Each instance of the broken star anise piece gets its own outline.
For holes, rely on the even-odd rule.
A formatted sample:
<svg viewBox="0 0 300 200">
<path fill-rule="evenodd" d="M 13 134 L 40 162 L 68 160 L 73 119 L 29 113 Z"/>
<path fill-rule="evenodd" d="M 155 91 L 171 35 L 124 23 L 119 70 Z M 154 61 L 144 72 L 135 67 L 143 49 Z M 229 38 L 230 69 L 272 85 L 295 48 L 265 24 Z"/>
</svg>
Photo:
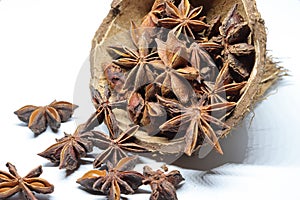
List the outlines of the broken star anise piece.
<svg viewBox="0 0 300 200">
<path fill-rule="evenodd" d="M 205 104 L 206 100 L 206 95 L 204 95 L 200 100 L 194 99 L 191 100 L 192 104 L 190 106 L 186 107 L 182 105 L 174 100 L 168 99 L 161 97 L 157 96 L 160 103 L 168 109 L 170 113 L 176 114 L 177 112 L 178 115 L 169 120 L 160 126 L 161 131 L 166 132 L 170 132 L 174 133 L 176 137 L 184 137 L 185 143 L 184 153 L 190 156 L 193 153 L 197 146 L 198 140 L 206 140 L 207 143 L 215 148 L 219 153 L 223 153 L 219 143 L 217 134 L 215 130 L 224 130 L 230 128 L 222 120 L 227 116 L 228 112 L 232 110 L 235 107 L 236 103 L 232 102 L 219 103 L 207 105 Z"/>
<path fill-rule="evenodd" d="M 46 180 L 38 177 L 42 174 L 42 166 L 39 166 L 31 171 L 24 177 L 23 178 L 18 174 L 16 169 L 15 166 L 8 162 L 6 165 L 8 168 L 10 173 L 8 173 L 4 171 L 0 171 L 0 199 L 6 199 L 19 192 L 23 193 L 26 200 L 36 200 L 38 199 L 34 196 L 33 192 L 39 193 L 46 194 L 52 193 L 54 190 L 54 186 Z"/>
<path fill-rule="evenodd" d="M 16 114 L 20 120 L 28 124 L 28 126 L 35 134 L 39 134 L 45 131 L 47 127 L 48 124 L 54 132 L 57 132 L 60 126 L 61 122 L 66 122 L 72 115 L 74 111 L 78 106 L 68 102 L 64 101 L 53 101 L 52 103 L 46 106 L 39 106 L 27 105 L 21 108 L 14 112 L 14 114 Z"/>
<path fill-rule="evenodd" d="M 144 179 L 143 175 L 135 171 L 132 171 L 136 163 L 137 157 L 127 157 L 120 160 L 115 166 L 108 161 L 107 164 L 107 170 L 92 170 L 86 173 L 80 178 L 76 181 L 83 187 L 90 191 L 96 191 L 101 192 L 106 195 L 108 195 L 108 200 L 118 200 L 121 198 L 121 194 L 131 194 L 135 192 L 142 183 L 143 179 Z"/>
<path fill-rule="evenodd" d="M 80 158 L 85 157 L 87 153 L 92 151 L 93 146 L 92 142 L 87 139 L 87 137 L 91 136 L 91 134 L 87 132 L 82 132 L 84 125 L 79 125 L 74 134 L 73 135 L 65 133 L 64 137 L 60 139 L 56 139 L 56 143 L 52 145 L 44 151 L 38 154 L 38 155 L 43 157 L 47 159 L 56 164 L 59 164 L 59 169 L 65 168 L 68 170 L 74 170 L 79 166 L 79 162 Z"/>
<path fill-rule="evenodd" d="M 182 32 L 184 36 L 187 41 L 189 41 L 189 37 L 191 37 L 195 40 L 195 32 L 199 32 L 210 27 L 208 25 L 202 21 L 206 18 L 205 17 L 201 17 L 199 16 L 201 12 L 203 7 L 198 7 L 191 10 L 191 6 L 188 0 L 182 0 L 178 7 L 178 8 L 171 2 L 166 2 L 166 8 L 165 8 L 167 16 L 165 18 L 158 20 L 158 24 L 165 28 L 171 29 L 175 32 L 177 37 L 179 37 Z"/>
<path fill-rule="evenodd" d="M 123 132 L 121 131 L 112 135 L 113 137 L 99 131 L 92 131 L 87 133 L 92 134 L 92 135 L 93 136 L 88 138 L 93 142 L 94 146 L 104 150 L 101 154 L 98 155 L 93 164 L 95 168 L 100 167 L 103 163 L 104 165 L 107 161 L 111 161 L 112 165 L 116 165 L 121 159 L 128 156 L 126 152 L 127 151 L 138 153 L 147 152 L 150 150 L 134 142 L 134 135 L 137 131 L 139 127 L 140 126 L 136 125 Z"/>
<path fill-rule="evenodd" d="M 166 174 L 162 171 L 161 170 L 153 171 L 149 166 L 145 166 L 143 170 L 143 174 L 145 177 L 145 181 L 144 179 L 143 184 L 150 184 L 152 191 L 151 195 L 150 200 L 177 200 L 176 188 L 184 179 L 181 174 L 178 170 L 174 170 Z"/>
<path fill-rule="evenodd" d="M 93 88 L 91 88 L 92 98 L 93 103 L 96 108 L 96 112 L 91 115 L 89 119 L 85 122 L 85 128 L 84 126 L 85 131 L 90 131 L 104 122 L 109 130 L 109 134 L 113 134 L 119 131 L 118 124 L 118 123 L 113 112 L 112 113 L 112 109 L 117 108 L 121 108 L 125 105 L 126 101 L 119 101 L 111 102 L 110 100 L 111 92 L 109 88 L 105 86 L 104 91 L 104 96 L 102 97 L 99 91 Z"/>
</svg>

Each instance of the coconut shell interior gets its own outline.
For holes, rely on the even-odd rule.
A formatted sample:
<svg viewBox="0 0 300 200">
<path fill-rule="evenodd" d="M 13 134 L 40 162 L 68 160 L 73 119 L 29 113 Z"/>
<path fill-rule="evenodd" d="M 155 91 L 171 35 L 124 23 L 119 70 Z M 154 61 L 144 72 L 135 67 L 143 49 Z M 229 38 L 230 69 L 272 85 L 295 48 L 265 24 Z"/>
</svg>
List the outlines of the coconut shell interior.
<svg viewBox="0 0 300 200">
<path fill-rule="evenodd" d="M 244 92 L 239 100 L 233 114 L 225 122 L 232 128 L 236 126 L 250 110 L 255 103 L 278 78 L 281 70 L 269 59 L 266 56 L 266 35 L 264 21 L 261 17 L 257 9 L 255 1 L 251 0 L 204 0 L 200 1 L 192 0 L 189 2 L 194 6 L 203 6 L 202 14 L 206 16 L 208 21 L 218 15 L 224 17 L 234 4 L 238 4 L 239 12 L 248 23 L 252 32 L 250 38 L 255 48 L 255 63 Z M 92 47 L 90 55 L 91 71 L 91 80 L 90 85 L 98 90 L 103 94 L 103 86 L 107 84 L 103 71 L 103 65 L 112 61 L 106 50 L 107 46 L 123 44 L 121 45 L 132 46 L 129 33 L 130 25 L 130 20 L 134 21 L 137 25 L 150 10 L 155 0 L 114 0 L 111 6 L 111 10 L 103 21 L 96 33 L 92 42 Z M 144 131 L 139 131 L 136 135 L 138 143 L 151 147 L 161 153 L 176 153 L 181 152 L 185 142 L 181 139 L 168 140 L 164 138 L 149 136 Z M 120 110 L 114 110 L 122 129 L 133 123 L 128 119 L 126 111 Z M 227 130 L 222 133 L 223 136 L 227 135 L 231 130 Z"/>
</svg>

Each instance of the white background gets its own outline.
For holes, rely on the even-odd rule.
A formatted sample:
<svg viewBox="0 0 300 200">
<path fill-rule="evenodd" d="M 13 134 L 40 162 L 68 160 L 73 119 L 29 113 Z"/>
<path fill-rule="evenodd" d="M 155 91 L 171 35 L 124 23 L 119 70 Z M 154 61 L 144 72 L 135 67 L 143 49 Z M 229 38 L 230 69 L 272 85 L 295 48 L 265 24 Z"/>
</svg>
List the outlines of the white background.
<svg viewBox="0 0 300 200">
<path fill-rule="evenodd" d="M 0 144 L 0 170 L 6 170 L 5 163 L 9 161 L 16 165 L 22 175 L 42 163 L 44 170 L 42 176 L 55 185 L 55 192 L 40 199 L 101 199 L 102 197 L 92 195 L 79 189 L 75 181 L 87 170 L 92 169 L 92 165 L 83 165 L 73 174 L 67 176 L 64 170 L 59 170 L 44 159 L 36 155 L 53 143 L 55 138 L 63 137 L 63 132 L 72 133 L 76 126 L 75 121 L 84 121 L 85 117 L 80 114 L 80 109 L 75 114 L 74 120 L 63 124 L 58 133 L 53 133 L 49 130 L 37 137 L 22 123 L 18 119 L 12 112 L 26 104 L 46 105 L 55 99 L 73 101 L 74 88 L 83 93 L 75 97 L 74 102 L 81 106 L 81 111 L 86 109 L 86 113 L 90 113 L 91 107 L 88 91 L 88 76 L 77 81 L 77 75 L 88 74 L 88 67 L 86 62 L 94 33 L 109 10 L 110 1 L 96 0 L 0 0 L 0 83 L 1 91 L 0 118 L 1 129 Z M 224 155 L 220 156 L 214 153 L 203 159 L 184 158 L 176 163 L 180 166 L 199 170 L 182 170 L 187 182 L 178 191 L 179 199 L 201 199 L 300 199 L 299 189 L 300 169 L 300 133 L 299 128 L 300 122 L 299 115 L 300 111 L 299 102 L 300 93 L 299 38 L 300 0 L 257 0 L 258 8 L 265 20 L 268 31 L 268 48 L 270 52 L 282 66 L 289 70 L 291 77 L 285 77 L 269 95 L 266 100 L 256 106 L 254 110 L 255 116 L 250 127 L 249 123 L 252 113 L 227 139 L 222 141 Z M 149 193 L 129 196 L 129 199 L 145 199 L 149 198 Z M 19 199 L 21 196 L 15 196 L 11 199 Z M 88 106 L 82 106 L 86 101 Z"/>
</svg>

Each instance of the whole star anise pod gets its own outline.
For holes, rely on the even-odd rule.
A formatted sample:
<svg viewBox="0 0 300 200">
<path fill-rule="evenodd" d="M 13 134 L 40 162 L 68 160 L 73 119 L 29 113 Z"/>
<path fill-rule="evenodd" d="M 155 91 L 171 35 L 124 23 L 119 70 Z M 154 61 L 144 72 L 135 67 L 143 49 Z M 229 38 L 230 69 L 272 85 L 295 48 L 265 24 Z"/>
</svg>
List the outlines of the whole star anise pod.
<svg viewBox="0 0 300 200">
<path fill-rule="evenodd" d="M 209 144 L 215 148 L 218 152 L 222 154 L 222 150 L 218 141 L 217 130 L 223 130 L 229 128 L 222 120 L 226 117 L 229 111 L 235 107 L 236 103 L 232 102 L 219 103 L 207 105 L 205 104 L 207 96 L 205 95 L 199 100 L 196 98 L 192 99 L 190 106 L 184 106 L 176 101 L 171 99 L 168 99 L 157 96 L 159 101 L 171 114 L 176 116 L 160 126 L 161 131 L 168 133 L 169 132 L 174 133 L 176 137 L 184 137 L 185 142 L 185 146 L 184 151 L 189 156 L 193 153 L 197 146 L 200 139 L 202 143 L 204 139 Z"/>
<path fill-rule="evenodd" d="M 115 108 L 120 108 L 125 107 L 125 105 L 126 101 L 115 101 L 111 102 L 110 100 L 111 92 L 109 88 L 105 86 L 104 91 L 104 95 L 103 98 L 97 89 L 91 88 L 92 98 L 93 103 L 96 108 L 96 112 L 91 115 L 89 119 L 85 122 L 85 125 L 84 130 L 87 131 L 91 130 L 98 126 L 104 122 L 109 130 L 109 133 L 112 134 L 119 132 L 118 123 L 113 112 L 111 111 Z"/>
<path fill-rule="evenodd" d="M 191 6 L 188 0 L 182 0 L 178 7 L 178 9 L 173 3 L 169 2 L 166 2 L 166 6 L 165 10 L 166 10 L 167 17 L 158 20 L 158 24 L 165 28 L 171 29 L 175 32 L 177 37 L 179 37 L 182 32 L 184 36 L 187 41 L 190 41 L 189 37 L 191 37 L 195 40 L 195 32 L 199 32 L 203 30 L 208 28 L 210 26 L 205 23 L 202 21 L 206 18 L 204 17 L 200 17 L 200 14 L 202 10 L 202 7 L 198 7 L 191 10 Z"/>
<path fill-rule="evenodd" d="M 175 37 L 174 33 L 170 31 L 166 42 L 158 39 L 155 40 L 158 46 L 158 54 L 162 61 L 162 65 L 156 65 L 157 69 L 162 72 L 156 78 L 154 82 L 161 84 L 161 88 L 162 88 L 161 92 L 163 96 L 168 96 L 169 93 L 174 93 L 175 95 L 181 102 L 186 103 L 190 100 L 190 97 L 194 95 L 193 89 L 192 88 L 187 80 L 194 80 L 198 78 L 199 74 L 198 70 L 193 67 L 188 66 L 188 51 L 186 46 L 184 42 Z"/>
<path fill-rule="evenodd" d="M 157 53 L 154 48 L 150 48 L 150 42 L 146 32 L 141 29 L 137 28 L 137 27 L 132 21 L 130 30 L 131 35 L 131 39 L 134 45 L 135 49 L 133 49 L 123 46 L 113 46 L 108 48 L 108 53 L 114 58 L 113 63 L 119 66 L 125 70 L 130 70 L 125 81 L 123 89 L 126 90 L 132 89 L 134 90 L 146 84 L 153 82 L 156 75 L 154 71 L 153 65 L 156 65 L 157 60 L 159 59 Z"/>
<path fill-rule="evenodd" d="M 84 133 L 83 131 L 84 125 L 79 125 L 73 135 L 65 133 L 64 137 L 60 139 L 56 139 L 56 143 L 52 145 L 44 151 L 38 154 L 38 155 L 43 157 L 49 160 L 53 163 L 58 164 L 60 169 L 65 168 L 68 170 L 74 170 L 79 166 L 79 162 L 80 158 L 85 157 L 87 153 L 92 151 L 93 146 L 92 142 L 86 138 L 92 135 L 88 132 Z"/>
<path fill-rule="evenodd" d="M 244 88 L 248 81 L 244 81 L 239 83 L 233 82 L 229 72 L 229 68 L 227 67 L 223 67 L 219 73 L 215 81 L 216 82 L 207 81 L 203 81 L 203 85 L 202 90 L 207 96 L 207 103 L 210 104 L 220 103 L 224 103 L 228 102 L 229 99 L 234 100 L 240 96 L 241 94 L 242 89 Z"/>
<path fill-rule="evenodd" d="M 30 200 L 36 200 L 38 199 L 34 196 L 33 192 L 39 193 L 46 194 L 52 193 L 54 190 L 54 186 L 46 180 L 38 177 L 42 174 L 42 166 L 39 166 L 31 171 L 24 177 L 23 178 L 18 174 L 16 169 L 15 166 L 8 162 L 6 165 L 9 169 L 9 173 L 8 173 L 4 171 L 0 171 L 0 199 L 6 199 L 19 192 L 23 192 L 25 199 Z"/>
<path fill-rule="evenodd" d="M 145 178 L 145 179 L 142 184 L 150 184 L 152 191 L 151 195 L 150 200 L 177 200 L 176 188 L 184 179 L 181 174 L 178 170 L 174 170 L 166 174 L 162 171 L 161 170 L 153 171 L 149 166 L 145 166 L 143 170 L 143 174 Z"/>
<path fill-rule="evenodd" d="M 137 157 L 128 157 L 121 159 L 114 167 L 108 160 L 107 165 L 108 170 L 92 170 L 88 172 L 76 181 L 85 188 L 91 191 L 99 191 L 108 196 L 108 200 L 118 200 L 121 198 L 121 194 L 131 194 L 135 192 L 142 183 L 143 179 L 144 179 L 143 175 L 137 172 L 131 170 L 135 167 Z"/>
<path fill-rule="evenodd" d="M 137 131 L 139 127 L 139 126 L 136 125 L 123 132 L 124 131 L 120 131 L 110 136 L 102 132 L 98 131 L 95 131 L 87 132 L 93 136 L 89 137 L 89 139 L 93 142 L 94 146 L 98 147 L 99 149 L 103 149 L 104 151 L 97 156 L 93 163 L 95 168 L 99 167 L 103 164 L 104 164 L 108 161 L 110 161 L 112 165 L 116 165 L 121 159 L 128 156 L 126 151 L 134 152 L 139 153 L 143 152 L 147 152 L 150 150 L 134 142 L 134 135 Z"/>
<path fill-rule="evenodd" d="M 20 120 L 28 124 L 28 126 L 35 134 L 39 134 L 45 131 L 47 127 L 48 124 L 54 132 L 57 132 L 60 126 L 61 122 L 66 122 L 72 115 L 74 111 L 78 106 L 68 102 L 64 101 L 53 101 L 52 103 L 46 106 L 41 106 L 27 105 L 21 108 L 14 112 L 14 114 L 16 114 Z"/>
</svg>

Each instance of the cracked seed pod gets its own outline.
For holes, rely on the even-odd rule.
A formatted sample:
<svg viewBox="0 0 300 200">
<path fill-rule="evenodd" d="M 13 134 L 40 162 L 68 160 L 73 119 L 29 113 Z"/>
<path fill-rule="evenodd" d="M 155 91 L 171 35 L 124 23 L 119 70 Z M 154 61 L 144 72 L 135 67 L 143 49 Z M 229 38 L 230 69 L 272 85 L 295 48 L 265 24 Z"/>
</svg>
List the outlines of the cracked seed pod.
<svg viewBox="0 0 300 200">
<path fill-rule="evenodd" d="M 243 90 L 237 98 L 235 107 L 230 115 L 226 115 L 225 123 L 230 128 L 222 130 L 218 134 L 220 138 L 230 133 L 231 129 L 241 122 L 241 121 L 259 99 L 267 90 L 272 85 L 276 82 L 283 71 L 266 55 L 266 34 L 264 22 L 256 8 L 256 4 L 254 0 L 201 0 L 203 1 L 190 0 L 190 4 L 194 7 L 189 10 L 195 8 L 197 12 L 201 10 L 201 16 L 207 16 L 198 18 L 211 26 L 207 30 L 209 40 L 203 42 L 200 46 L 206 49 L 212 56 L 215 53 L 225 57 L 220 61 L 220 56 L 217 56 L 214 60 L 216 64 L 223 63 L 235 74 L 232 78 L 238 82 L 247 81 Z M 116 45 L 133 46 L 131 41 L 137 42 L 136 33 L 130 35 L 131 20 L 137 24 L 141 24 L 147 26 L 154 26 L 160 22 L 160 17 L 168 12 L 163 10 L 169 0 L 147 0 L 143 1 L 135 0 L 114 0 L 111 5 L 111 9 L 94 36 L 90 57 L 91 65 L 91 87 L 96 89 L 103 94 L 105 85 L 111 84 L 112 80 L 104 74 L 104 70 L 112 60 L 111 56 L 107 52 L 107 47 Z M 173 154 L 184 151 L 186 142 L 181 138 L 177 138 L 170 140 L 163 137 L 158 137 L 148 133 L 142 129 L 135 135 L 139 144 L 150 147 L 162 153 L 168 153 Z M 115 109 L 114 112 L 121 128 L 125 129 L 131 122 L 126 111 Z M 251 67 L 246 69 L 242 69 L 240 62 L 236 57 L 252 53 Z M 230 17 L 230 13 L 235 9 L 239 14 L 226 22 L 226 18 Z M 228 23 L 237 23 L 236 30 L 230 29 Z M 239 41 L 239 35 L 246 35 L 247 41 Z M 119 96 L 113 92 L 111 97 L 112 101 L 116 100 Z M 115 74 L 113 82 L 118 82 L 118 78 L 119 74 Z M 220 32 L 218 37 L 212 37 L 216 32 Z M 128 34 L 118 34 L 126 30 Z M 177 6 L 181 1 L 174 1 Z M 114 48 L 120 51 L 125 51 L 124 49 L 120 49 Z M 125 53 L 118 51 L 119 55 Z M 153 36 L 153 31 L 148 33 Z M 124 97 L 128 99 L 130 95 Z M 197 8 L 201 7 L 202 5 L 203 9 Z M 149 43 L 154 42 L 149 40 Z"/>
</svg>

